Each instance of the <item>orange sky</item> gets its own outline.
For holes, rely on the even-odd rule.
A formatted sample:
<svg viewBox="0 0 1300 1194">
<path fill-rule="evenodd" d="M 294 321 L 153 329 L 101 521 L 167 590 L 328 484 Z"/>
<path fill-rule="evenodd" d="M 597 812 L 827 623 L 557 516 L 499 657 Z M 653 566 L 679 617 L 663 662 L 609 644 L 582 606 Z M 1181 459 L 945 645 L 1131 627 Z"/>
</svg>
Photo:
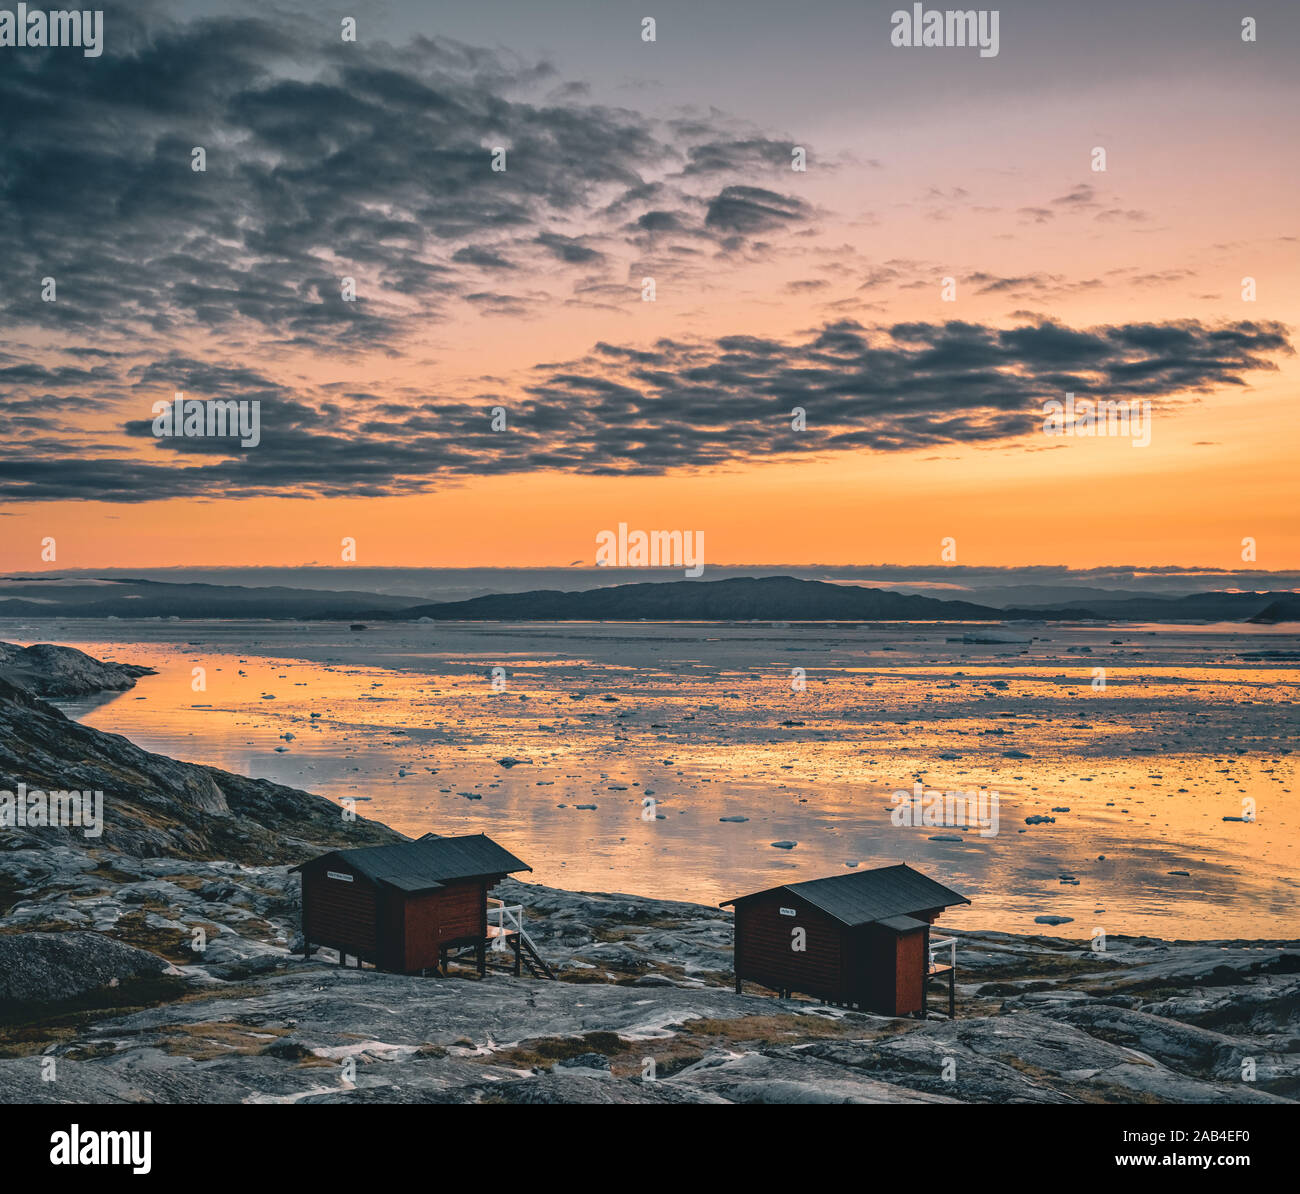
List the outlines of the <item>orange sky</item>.
<svg viewBox="0 0 1300 1194">
<path fill-rule="evenodd" d="M 749 237 L 740 249 L 656 254 L 595 204 L 548 227 L 600 251 L 602 268 L 556 264 L 490 280 L 520 303 L 514 314 L 488 314 L 461 289 L 434 315 L 365 261 L 351 263 L 368 301 L 408 320 L 400 347 L 328 351 L 244 324 L 143 334 L 131 347 L 143 364 L 173 355 L 246 364 L 311 404 L 422 403 L 435 419 L 441 402 L 519 402 L 543 364 L 579 360 L 599 342 L 644 350 L 657 341 L 742 335 L 801 342 L 824 324 L 850 318 L 867 327 L 960 320 L 1000 329 L 1046 319 L 1074 328 L 1196 320 L 1212 327 L 1249 319 L 1300 326 L 1294 198 L 1300 184 L 1294 141 L 1294 81 L 1269 71 L 1116 77 L 1084 71 L 1074 87 L 1043 85 L 1040 59 L 1017 68 L 1010 36 L 1003 59 L 962 67 L 997 84 L 943 100 L 926 75 L 894 74 L 876 109 L 862 106 L 871 79 L 855 78 L 853 95 L 798 77 L 736 83 L 732 135 L 748 119 L 768 119 L 788 92 L 791 135 L 813 147 L 809 172 L 726 177 L 710 185 L 761 185 L 804 204 L 806 220 Z M 743 460 L 656 476 L 593 476 L 547 468 L 511 475 L 427 476 L 427 493 L 347 498 L 288 488 L 286 497 L 177 497 L 162 501 L 0 501 L 0 571 L 150 566 L 339 564 L 342 537 L 356 538 L 358 564 L 445 567 L 593 564 L 596 533 L 625 522 L 634 527 L 703 531 L 706 563 L 937 563 L 943 538 L 955 537 L 960 564 L 1097 566 L 1116 562 L 1240 567 L 1243 537 L 1255 538 L 1259 569 L 1300 569 L 1295 402 L 1300 361 L 1277 353 L 1275 371 L 1249 370 L 1245 386 L 1158 397 L 1151 446 L 1137 449 L 1125 440 L 1049 440 L 1039 434 L 1001 442 Z M 174 388 L 154 378 L 68 418 L 68 451 L 184 468 L 198 461 L 121 430 Z M 19 331 L 15 359 L 53 360 L 88 339 L 35 321 Z M 9 462 L 58 457 L 57 437 L 19 434 Z M 618 98 L 650 120 L 672 108 L 648 91 Z M 658 276 L 656 302 L 639 301 L 645 271 Z M 942 277 L 958 278 L 957 302 L 940 301 Z M 1008 101 L 1013 69 L 1024 70 L 1024 96 Z M 1108 149 L 1107 171 L 1089 169 L 1096 144 Z M 1242 301 L 1241 279 L 1256 278 L 1258 300 Z M 56 540 L 56 560 L 41 559 L 44 538 Z"/>
</svg>

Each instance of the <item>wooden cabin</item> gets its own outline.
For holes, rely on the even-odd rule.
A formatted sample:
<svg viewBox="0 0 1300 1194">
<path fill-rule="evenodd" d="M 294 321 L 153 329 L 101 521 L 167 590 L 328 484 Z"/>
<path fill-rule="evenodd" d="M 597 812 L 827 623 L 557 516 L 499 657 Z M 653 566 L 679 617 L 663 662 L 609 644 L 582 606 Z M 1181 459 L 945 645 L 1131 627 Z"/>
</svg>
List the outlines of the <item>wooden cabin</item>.
<svg viewBox="0 0 1300 1194">
<path fill-rule="evenodd" d="M 480 975 L 485 973 L 487 947 L 513 949 L 515 974 L 525 965 L 533 975 L 553 977 L 523 929 L 521 907 L 508 908 L 487 893 L 509 874 L 532 868 L 486 836 L 440 837 L 429 833 L 418 840 L 376 847 L 333 851 L 292 868 L 302 873 L 302 929 L 306 957 L 316 945 L 338 950 L 341 965 L 349 955 L 382 970 L 407 974 L 446 969 L 450 959 L 472 952 Z"/>
<path fill-rule="evenodd" d="M 941 970 L 948 975 L 950 1014 L 955 1011 L 955 979 L 948 966 L 932 966 L 930 927 L 947 907 L 971 901 L 906 865 L 901 864 L 780 886 L 724 902 L 723 906 L 735 906 L 735 985 L 739 994 L 746 979 L 786 995 L 798 992 L 832 1003 L 893 1016 L 924 1012 L 930 978 Z"/>
</svg>

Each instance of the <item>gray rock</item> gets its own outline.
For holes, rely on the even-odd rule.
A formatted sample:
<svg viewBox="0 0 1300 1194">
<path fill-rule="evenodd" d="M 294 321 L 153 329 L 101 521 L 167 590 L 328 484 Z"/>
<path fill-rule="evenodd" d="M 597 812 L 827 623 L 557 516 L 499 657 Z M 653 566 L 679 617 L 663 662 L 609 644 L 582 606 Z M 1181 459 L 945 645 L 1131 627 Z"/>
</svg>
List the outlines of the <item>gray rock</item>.
<svg viewBox="0 0 1300 1194">
<path fill-rule="evenodd" d="M 73 930 L 59 933 L 35 932 L 0 935 L 0 1001 L 35 1001 L 58 1002 L 104 987 L 117 985 L 126 980 L 175 972 L 169 963 L 153 954 L 122 943 L 100 933 Z"/>
<path fill-rule="evenodd" d="M 100 661 L 74 648 L 49 644 L 37 644 L 24 648 L 0 642 L 0 677 L 31 695 L 46 698 L 66 698 L 89 695 L 105 691 L 121 691 L 131 688 L 140 676 L 155 674 L 151 668 Z"/>
<path fill-rule="evenodd" d="M 576 1056 L 562 1059 L 556 1063 L 558 1067 L 589 1069 L 609 1071 L 611 1067 L 609 1059 L 600 1053 L 585 1053 Z"/>
<path fill-rule="evenodd" d="M 570 892 L 506 879 L 493 893 L 524 908 L 528 931 L 563 982 L 511 977 L 507 960 L 490 956 L 487 980 L 405 976 L 337 967 L 326 951 L 301 959 L 299 879 L 287 866 L 333 846 L 400 840 L 374 822 L 342 823 L 334 804 L 292 789 L 169 760 L 71 721 L 27 690 L 0 678 L 0 784 L 15 775 L 63 787 L 116 787 L 105 838 L 12 829 L 0 831 L 0 885 L 11 898 L 0 940 L 0 1000 L 54 1000 L 167 971 L 167 963 L 129 941 L 159 942 L 201 999 L 169 999 L 165 982 L 140 1011 L 101 1010 L 30 1042 L 58 1071 L 47 1083 L 31 1057 L 0 1059 L 0 1102 L 508 1103 L 1293 1102 L 1300 1098 L 1300 946 L 1295 942 L 1171 942 L 1111 935 L 1102 954 L 1070 939 L 958 930 L 958 1017 L 897 1020 L 731 990 L 733 916 L 725 909 L 611 893 Z M 187 953 L 196 927 L 207 936 L 202 952 Z"/>
</svg>

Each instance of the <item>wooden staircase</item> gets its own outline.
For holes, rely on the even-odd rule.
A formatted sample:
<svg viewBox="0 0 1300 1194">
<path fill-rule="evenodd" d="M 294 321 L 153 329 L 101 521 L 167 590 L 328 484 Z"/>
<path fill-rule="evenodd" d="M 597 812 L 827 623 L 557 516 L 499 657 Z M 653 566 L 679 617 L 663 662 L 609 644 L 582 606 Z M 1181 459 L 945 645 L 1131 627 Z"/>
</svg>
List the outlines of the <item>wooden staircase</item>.
<svg viewBox="0 0 1300 1194">
<path fill-rule="evenodd" d="M 514 974 L 518 976 L 524 967 L 532 977 L 556 980 L 556 975 L 541 956 L 535 944 L 523 927 L 523 905 L 506 906 L 503 901 L 489 898 L 487 936 L 491 952 L 499 953 L 509 950 L 514 954 Z"/>
<path fill-rule="evenodd" d="M 519 949 L 518 958 L 533 977 L 555 980 L 556 976 L 549 966 L 537 951 L 534 944 L 527 934 L 521 931 L 518 936 Z"/>
</svg>

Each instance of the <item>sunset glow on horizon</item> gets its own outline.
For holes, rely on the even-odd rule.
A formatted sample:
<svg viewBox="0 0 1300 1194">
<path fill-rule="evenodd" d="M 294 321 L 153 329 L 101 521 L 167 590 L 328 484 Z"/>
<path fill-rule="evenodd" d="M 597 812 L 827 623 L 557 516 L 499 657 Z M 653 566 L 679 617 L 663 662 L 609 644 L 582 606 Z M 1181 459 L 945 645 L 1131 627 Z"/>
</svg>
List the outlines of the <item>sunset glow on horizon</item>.
<svg viewBox="0 0 1300 1194">
<path fill-rule="evenodd" d="M 1194 4 L 1125 15 L 1126 40 L 1113 40 L 1114 5 L 1047 19 L 1034 5 L 1004 7 L 997 56 L 897 49 L 888 43 L 888 11 L 831 4 L 800 17 L 768 12 L 741 56 L 708 54 L 736 31 L 701 17 L 683 45 L 668 4 L 653 45 L 636 33 L 592 56 L 581 35 L 556 50 L 540 16 L 512 17 L 510 49 L 484 50 L 499 4 L 436 19 L 402 4 L 344 45 L 324 16 L 294 36 L 235 4 L 205 19 L 108 14 L 103 59 L 22 58 L 0 86 L 38 96 L 67 143 L 9 141 L 3 255 L 5 331 L 0 396 L 10 416 L 0 449 L 0 572 L 156 566 L 338 565 L 349 537 L 359 564 L 443 567 L 592 565 L 596 534 L 619 523 L 702 532 L 709 563 L 936 564 L 949 537 L 962 564 L 1300 568 L 1300 495 L 1293 445 L 1298 297 L 1295 23 L 1271 15 L 1270 38 L 1244 43 L 1232 22 Z M 1042 405 L 1070 394 L 1093 401 L 1150 402 L 1150 443 L 1044 436 Z M 156 403 L 187 399 L 260 403 L 260 442 L 160 438 L 150 430 Z M 140 100 L 115 98 L 112 75 L 178 52 L 224 65 L 175 83 L 154 74 Z M 58 203 L 33 203 L 37 180 L 54 181 Z M 105 141 L 117 121 L 139 135 Z"/>
</svg>

